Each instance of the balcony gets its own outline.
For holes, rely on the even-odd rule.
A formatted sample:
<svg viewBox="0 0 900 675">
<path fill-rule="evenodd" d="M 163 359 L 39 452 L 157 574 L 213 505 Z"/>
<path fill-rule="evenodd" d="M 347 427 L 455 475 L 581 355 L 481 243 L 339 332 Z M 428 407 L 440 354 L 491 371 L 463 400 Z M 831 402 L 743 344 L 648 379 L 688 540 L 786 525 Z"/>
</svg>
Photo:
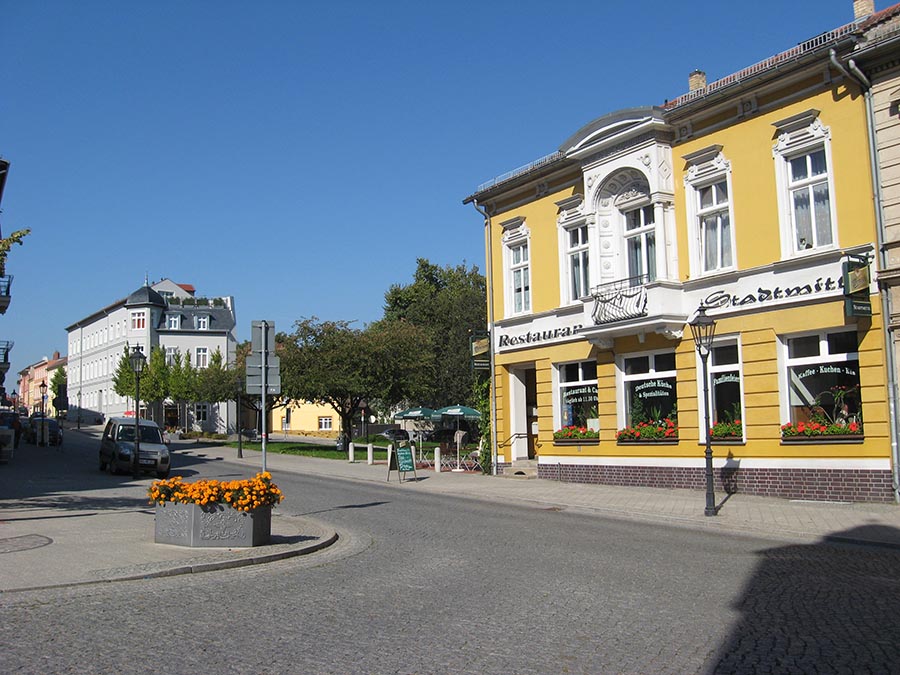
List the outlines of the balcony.
<svg viewBox="0 0 900 675">
<path fill-rule="evenodd" d="M 11 297 L 10 290 L 11 288 L 12 276 L 0 276 L 0 314 L 5 314 L 6 311 L 10 303 Z"/>
<path fill-rule="evenodd" d="M 585 327 L 580 332 L 591 342 L 603 348 L 611 348 L 614 338 L 637 335 L 642 342 L 646 333 L 659 333 L 671 339 L 680 339 L 690 312 L 683 308 L 685 295 L 682 284 L 676 281 L 650 280 L 647 274 L 602 284 L 592 289 L 591 297 L 584 302 Z"/>
<path fill-rule="evenodd" d="M 14 343 L 11 341 L 4 341 L 0 340 L 0 376 L 5 376 L 10 367 L 9 355 Z M 0 377 L 0 381 L 2 381 L 2 377 Z"/>
</svg>

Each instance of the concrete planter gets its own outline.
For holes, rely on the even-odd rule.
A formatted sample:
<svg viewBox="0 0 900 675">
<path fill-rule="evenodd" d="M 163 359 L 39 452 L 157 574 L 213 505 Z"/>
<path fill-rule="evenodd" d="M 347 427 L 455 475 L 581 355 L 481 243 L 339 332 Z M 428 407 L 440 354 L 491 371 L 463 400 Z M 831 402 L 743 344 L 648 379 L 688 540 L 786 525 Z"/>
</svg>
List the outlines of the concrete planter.
<svg viewBox="0 0 900 675">
<path fill-rule="evenodd" d="M 249 547 L 267 544 L 271 536 L 271 506 L 262 507 L 249 512 L 242 512 L 225 505 L 218 504 L 203 506 L 170 502 L 156 505 L 155 520 L 155 542 L 190 547 Z"/>
</svg>

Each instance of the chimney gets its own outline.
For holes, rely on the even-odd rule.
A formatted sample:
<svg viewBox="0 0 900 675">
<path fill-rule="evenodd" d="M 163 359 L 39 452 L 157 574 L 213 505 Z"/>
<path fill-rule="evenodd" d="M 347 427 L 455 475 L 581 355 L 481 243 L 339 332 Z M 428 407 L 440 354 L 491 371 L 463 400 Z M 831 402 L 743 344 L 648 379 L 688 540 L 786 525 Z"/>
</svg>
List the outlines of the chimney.
<svg viewBox="0 0 900 675">
<path fill-rule="evenodd" d="M 874 0 L 853 0 L 854 18 L 856 20 L 863 18 L 870 15 L 875 12 L 874 4 Z"/>
<path fill-rule="evenodd" d="M 705 88 L 707 84 L 706 77 L 706 73 L 700 70 L 695 70 L 689 74 L 689 91 L 694 91 L 700 89 Z"/>
</svg>

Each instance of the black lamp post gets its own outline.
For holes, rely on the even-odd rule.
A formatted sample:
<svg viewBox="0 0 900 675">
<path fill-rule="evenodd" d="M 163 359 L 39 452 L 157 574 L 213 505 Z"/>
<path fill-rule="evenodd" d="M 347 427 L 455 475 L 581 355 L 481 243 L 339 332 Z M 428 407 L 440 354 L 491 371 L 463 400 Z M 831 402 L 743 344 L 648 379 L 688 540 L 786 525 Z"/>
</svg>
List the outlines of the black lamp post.
<svg viewBox="0 0 900 675">
<path fill-rule="evenodd" d="M 140 395 L 140 377 L 146 363 L 146 359 L 142 351 L 140 346 L 134 346 L 132 354 L 129 356 L 132 369 L 135 375 L 135 408 L 134 449 L 132 455 L 132 474 L 134 479 L 138 479 L 140 475 L 139 461 L 140 439 L 139 425 Z"/>
<path fill-rule="evenodd" d="M 41 416 L 39 432 L 39 446 L 45 446 L 45 403 L 47 388 L 48 388 L 45 380 L 39 385 L 41 400 Z"/>
<path fill-rule="evenodd" d="M 705 441 L 706 506 L 704 512 L 706 516 L 713 516 L 718 515 L 715 500 L 710 429 L 710 406 L 708 360 L 715 332 L 716 322 L 706 314 L 706 308 L 701 304 L 693 321 L 689 323 L 693 336 L 696 348 L 702 360 L 705 426 Z"/>
</svg>

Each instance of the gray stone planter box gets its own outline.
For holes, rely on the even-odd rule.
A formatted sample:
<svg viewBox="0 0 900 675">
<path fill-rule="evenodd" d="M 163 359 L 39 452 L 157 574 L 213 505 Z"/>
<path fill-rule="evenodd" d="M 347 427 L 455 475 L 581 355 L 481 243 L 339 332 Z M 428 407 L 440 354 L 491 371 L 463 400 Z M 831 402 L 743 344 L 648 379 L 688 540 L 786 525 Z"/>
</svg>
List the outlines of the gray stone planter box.
<svg viewBox="0 0 900 675">
<path fill-rule="evenodd" d="M 247 547 L 263 545 L 269 542 L 271 534 L 271 507 L 262 507 L 250 512 L 239 511 L 226 505 L 201 505 L 168 502 L 156 505 L 155 520 L 155 542 L 159 543 L 193 547 Z"/>
</svg>

